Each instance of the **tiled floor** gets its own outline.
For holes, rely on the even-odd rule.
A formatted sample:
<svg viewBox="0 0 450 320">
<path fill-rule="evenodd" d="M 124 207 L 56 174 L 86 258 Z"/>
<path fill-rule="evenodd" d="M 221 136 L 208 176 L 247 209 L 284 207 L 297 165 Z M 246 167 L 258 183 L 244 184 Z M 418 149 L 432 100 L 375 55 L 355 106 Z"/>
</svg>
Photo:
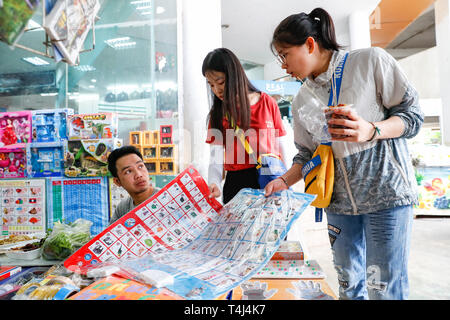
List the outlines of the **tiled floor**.
<svg viewBox="0 0 450 320">
<path fill-rule="evenodd" d="M 416 218 L 413 222 L 413 226 L 409 264 L 410 294 L 410 299 L 415 300 L 450 300 L 450 218 L 436 217 L 430 218 Z M 310 207 L 305 211 L 295 223 L 288 235 L 288 240 L 300 240 L 306 247 L 306 258 L 317 260 L 327 276 L 326 280 L 334 292 L 338 295 L 338 287 L 337 276 L 333 264 L 327 228 L 326 214 L 322 222 L 318 223 L 314 222 L 314 209 Z"/>
</svg>

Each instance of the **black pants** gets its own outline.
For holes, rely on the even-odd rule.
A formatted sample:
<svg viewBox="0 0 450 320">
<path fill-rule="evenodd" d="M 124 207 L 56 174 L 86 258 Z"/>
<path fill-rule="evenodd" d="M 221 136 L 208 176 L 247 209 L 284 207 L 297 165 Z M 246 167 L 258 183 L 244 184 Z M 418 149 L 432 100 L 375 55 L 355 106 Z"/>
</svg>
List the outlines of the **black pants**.
<svg viewBox="0 0 450 320">
<path fill-rule="evenodd" d="M 260 187 L 258 181 L 258 173 L 256 167 L 235 171 L 227 171 L 227 172 L 223 189 L 223 203 L 225 204 L 229 202 L 240 190 L 244 188 L 248 188 L 259 189 Z"/>
</svg>

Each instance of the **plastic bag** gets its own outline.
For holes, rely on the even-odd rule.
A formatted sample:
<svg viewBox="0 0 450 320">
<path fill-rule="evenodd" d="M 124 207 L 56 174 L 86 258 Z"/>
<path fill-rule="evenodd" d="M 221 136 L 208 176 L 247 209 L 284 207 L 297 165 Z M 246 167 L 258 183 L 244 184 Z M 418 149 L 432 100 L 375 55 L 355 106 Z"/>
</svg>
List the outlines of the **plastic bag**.
<svg viewBox="0 0 450 320">
<path fill-rule="evenodd" d="M 265 198 L 263 190 L 259 190 L 244 188 L 236 196 L 221 209 L 216 219 L 210 221 L 204 226 L 200 235 L 187 246 L 170 251 L 148 254 L 140 258 L 114 260 L 91 265 L 88 273 L 105 276 L 113 274 L 157 287 L 164 287 L 187 299 L 214 299 L 232 289 L 255 274 L 264 267 L 277 250 L 281 242 L 285 238 L 293 223 L 316 197 L 308 194 L 296 193 L 288 189 Z M 197 228 L 194 224 L 190 223 L 192 227 L 187 229 Z"/>
<path fill-rule="evenodd" d="M 91 237 L 90 229 L 93 223 L 90 221 L 83 219 L 78 219 L 70 224 L 64 224 L 59 222 L 55 222 L 52 232 L 45 241 L 42 248 L 42 257 L 47 260 L 62 260 L 68 257 L 77 250 L 89 241 Z"/>
</svg>

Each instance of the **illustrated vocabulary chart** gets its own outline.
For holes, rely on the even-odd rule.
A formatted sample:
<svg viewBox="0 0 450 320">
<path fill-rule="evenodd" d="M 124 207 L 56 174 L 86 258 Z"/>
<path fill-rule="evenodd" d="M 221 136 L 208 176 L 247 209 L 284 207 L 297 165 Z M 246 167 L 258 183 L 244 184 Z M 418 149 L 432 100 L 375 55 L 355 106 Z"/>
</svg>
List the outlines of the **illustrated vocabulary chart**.
<svg viewBox="0 0 450 320">
<path fill-rule="evenodd" d="M 156 254 L 184 247 L 198 237 L 209 221 L 217 218 L 221 205 L 217 200 L 208 198 L 209 189 L 206 183 L 194 168 L 188 168 L 153 196 L 122 217 L 100 233 L 94 238 L 65 261 L 65 266 L 69 268 L 74 266 L 82 269 L 88 266 L 103 262 L 137 258 L 149 253 Z"/>
<path fill-rule="evenodd" d="M 45 179 L 19 179 L 15 180 L 0 180 L 0 199 L 1 235 L 4 236 L 26 234 L 42 233 L 46 231 L 46 205 L 45 196 L 46 188 Z"/>
<path fill-rule="evenodd" d="M 49 211 L 48 228 L 52 228 L 55 221 L 63 221 L 67 223 L 72 222 L 80 218 L 94 222 L 91 228 L 91 235 L 97 235 L 108 226 L 109 216 L 108 193 L 108 181 L 106 177 L 71 178 L 57 177 L 53 178 L 48 178 L 47 184 L 48 213 Z"/>
</svg>

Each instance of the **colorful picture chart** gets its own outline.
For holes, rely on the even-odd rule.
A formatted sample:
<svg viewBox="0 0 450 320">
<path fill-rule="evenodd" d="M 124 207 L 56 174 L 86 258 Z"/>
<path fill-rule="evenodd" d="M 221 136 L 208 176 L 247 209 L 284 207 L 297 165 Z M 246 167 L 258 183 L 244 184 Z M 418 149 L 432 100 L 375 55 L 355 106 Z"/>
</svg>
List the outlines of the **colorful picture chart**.
<svg viewBox="0 0 450 320">
<path fill-rule="evenodd" d="M 75 178 L 54 177 L 47 180 L 48 189 L 47 193 L 49 217 L 48 222 L 48 228 L 52 228 L 55 221 L 61 221 L 65 223 L 69 223 L 81 218 L 94 222 L 91 228 L 91 235 L 95 236 L 102 231 L 108 226 L 109 220 L 108 187 L 108 182 L 106 177 Z"/>
<path fill-rule="evenodd" d="M 164 288 L 158 288 L 143 284 L 136 281 L 115 276 L 108 276 L 95 282 L 69 298 L 69 300 L 184 300 L 184 299 Z"/>
<path fill-rule="evenodd" d="M 138 259 L 123 260 L 118 263 L 110 263 L 119 268 L 117 274 L 145 283 L 153 283 L 155 273 L 161 276 L 156 280 L 167 283 L 165 287 L 186 299 L 214 299 L 250 278 L 266 265 L 276 251 L 287 234 L 293 223 L 313 200 L 316 196 L 297 193 L 288 190 L 265 197 L 264 190 L 243 189 L 219 211 L 219 215 L 209 221 L 199 236 L 188 246 L 172 251 L 168 251 L 145 256 Z M 178 225 L 185 225 L 188 221 L 182 222 L 178 221 Z"/>
<path fill-rule="evenodd" d="M 217 200 L 208 198 L 209 190 L 207 184 L 193 167 L 189 167 L 153 196 L 141 204 L 100 233 L 66 260 L 64 264 L 69 269 L 79 268 L 82 272 L 91 266 L 103 262 L 113 262 L 141 257 L 149 253 L 157 254 L 185 247 L 198 237 L 207 224 L 218 217 L 218 212 L 222 206 Z"/>
<path fill-rule="evenodd" d="M 0 194 L 1 204 L 0 202 L 1 232 L 1 236 L 42 233 L 46 231 L 46 188 L 45 179 L 6 179 L 0 181 Z"/>
</svg>

